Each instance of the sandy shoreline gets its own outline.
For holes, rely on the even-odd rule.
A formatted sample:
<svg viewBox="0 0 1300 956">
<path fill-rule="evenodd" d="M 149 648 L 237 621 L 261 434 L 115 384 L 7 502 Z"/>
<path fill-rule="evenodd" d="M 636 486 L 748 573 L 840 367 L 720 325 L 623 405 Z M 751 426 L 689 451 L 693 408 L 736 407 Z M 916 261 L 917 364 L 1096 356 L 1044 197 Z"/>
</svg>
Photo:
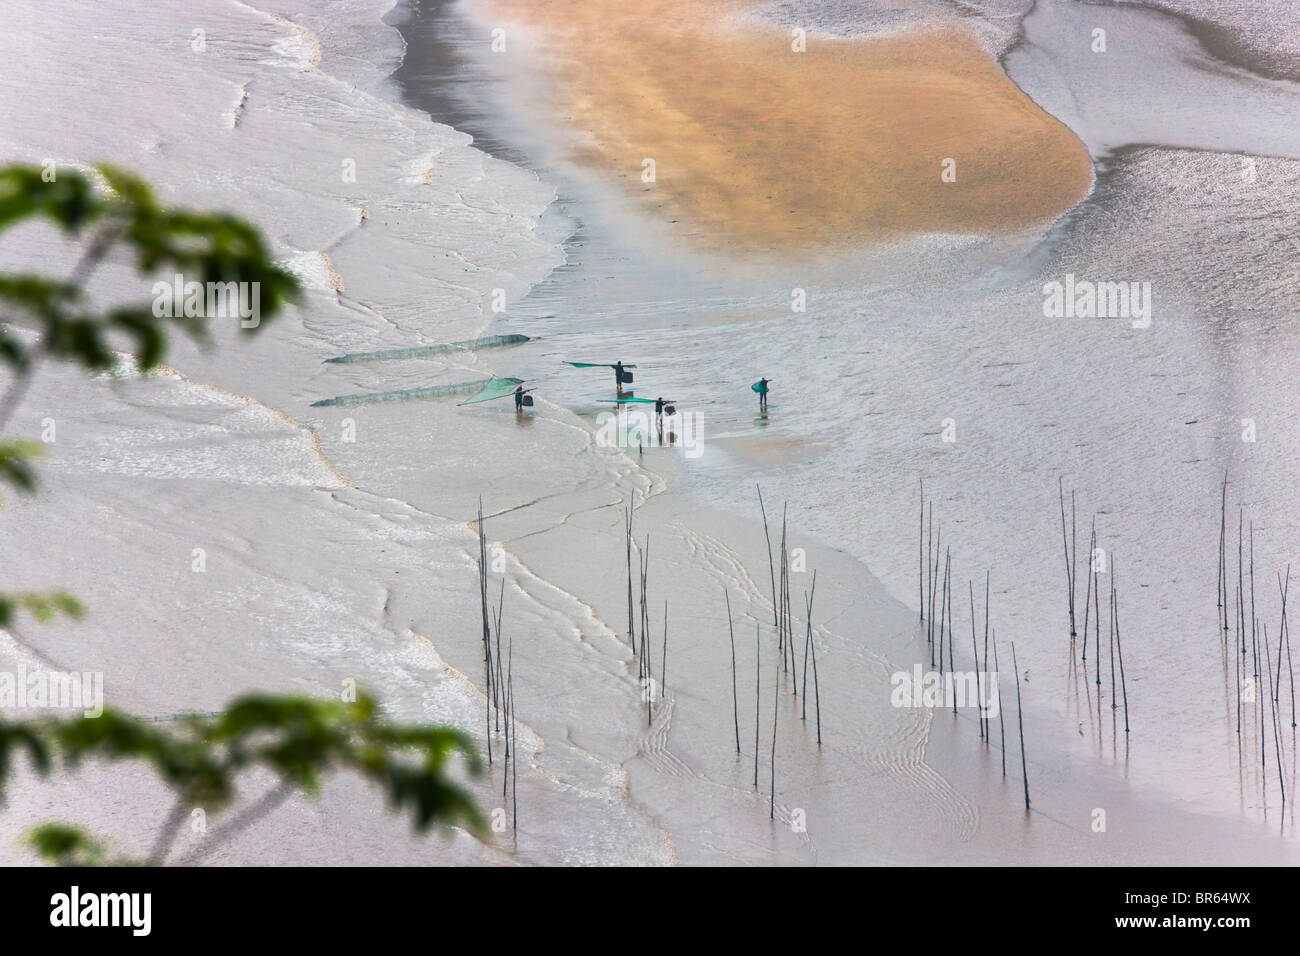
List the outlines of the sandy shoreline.
<svg viewBox="0 0 1300 956">
<path fill-rule="evenodd" d="M 860 40 L 808 37 L 805 52 L 793 52 L 790 31 L 767 29 L 729 18 L 741 5 L 670 2 L 648 8 L 615 2 L 482 0 L 476 12 L 483 21 L 525 23 L 510 39 L 554 65 L 552 114 L 573 128 L 573 155 L 622 182 L 656 219 L 680 220 L 683 234 L 751 251 L 822 247 L 936 232 L 971 234 L 1024 228 L 1050 221 L 1083 197 L 1092 183 L 1092 164 L 1083 145 L 1067 127 L 1043 111 L 1017 88 L 971 34 L 953 27 Z M 643 160 L 654 159 L 654 183 L 645 182 Z M 956 179 L 942 178 L 949 159 Z"/>
<path fill-rule="evenodd" d="M 505 556 L 506 611 L 529 758 L 520 775 L 520 844 L 410 840 L 405 822 L 382 813 L 373 792 L 342 782 L 320 802 L 300 801 L 213 856 L 220 863 L 1059 863 L 1285 861 L 1291 849 L 1262 827 L 1200 813 L 1125 780 L 1129 768 L 1079 760 L 1065 743 L 1074 730 L 1031 701 L 1025 710 L 1036 811 L 1028 816 L 968 717 L 890 707 L 888 674 L 926 657 L 914 610 L 891 595 L 860 560 L 793 529 L 818 575 L 818 621 L 828 742 L 820 750 L 782 686 L 776 782 L 778 810 L 808 809 L 808 834 L 769 823 L 766 793 L 751 786 L 753 696 L 744 705 L 745 754 L 733 756 L 722 586 L 730 590 L 743 635 L 771 625 L 762 529 L 749 495 L 718 511 L 689 496 L 675 457 L 637 459 L 594 444 L 588 420 L 544 398 L 524 422 L 505 409 L 460 410 L 437 401 L 309 411 L 313 397 L 421 383 L 465 368 L 511 373 L 505 353 L 373 366 L 320 366 L 320 359 L 347 349 L 469 338 L 487 320 L 478 303 L 498 284 L 528 285 L 550 268 L 523 239 L 499 252 L 490 230 L 507 225 L 527 237 L 543 203 L 523 171 L 495 169 L 453 132 L 419 123 L 410 137 L 361 168 L 400 168 L 436 144 L 439 158 L 421 189 L 374 208 L 377 214 L 330 253 L 351 294 L 375 310 L 363 320 L 329 294 L 313 293 L 310 319 L 287 320 L 247 354 L 176 355 L 187 375 L 284 411 L 244 420 L 217 393 L 185 382 L 136 383 L 111 392 L 68 371 L 40 381 L 25 428 L 53 407 L 68 438 L 51 467 L 52 523 L 41 498 L 9 515 L 8 566 L 31 562 L 21 541 L 42 534 L 41 573 L 92 598 L 92 621 L 25 634 L 41 650 L 72 648 L 110 674 L 114 702 L 142 712 L 186 710 L 256 685 L 332 692 L 342 678 L 360 678 L 402 717 L 459 722 L 481 739 L 481 675 L 468 518 L 480 493 L 489 512 L 489 547 Z M 0 855 L 8 860 L 24 824 L 63 814 L 144 842 L 165 796 L 146 780 L 87 771 L 100 786 L 27 787 L 0 817 Z M 652 535 L 651 589 L 657 634 L 662 599 L 671 598 L 670 705 L 647 727 L 633 661 L 624 641 L 621 506 L 636 500 L 638 533 Z M 774 228 L 783 243 L 806 241 L 770 208 L 735 204 L 700 187 L 691 200 L 720 218 L 717 233 L 752 246 Z M 239 136 L 277 129 L 286 117 L 265 113 L 274 96 L 252 96 Z M 755 456 L 779 461 L 804 452 L 786 439 L 741 439 Z M 316 432 L 329 468 L 358 489 L 332 490 L 298 421 Z M 213 550 L 213 574 L 196 583 L 186 562 L 196 540 Z M 773 686 L 769 656 L 761 692 L 764 774 Z M 726 158 L 718 148 L 692 141 L 683 123 L 681 147 L 714 163 Z M 63 563 L 68 554 L 113 556 L 71 577 Z M 1113 813 L 1110 837 L 1087 830 L 1094 806 Z M 374 100 L 357 100 L 332 119 L 378 114 Z M 484 807 L 498 805 L 500 776 L 477 785 Z M 427 51 L 410 48 L 404 65 L 421 76 Z M 344 419 L 354 418 L 359 441 L 340 440 Z M 828 181 L 816 183 L 807 202 L 827 202 Z M 226 160 L 253 152 L 207 149 L 201 155 Z M 355 32 L 385 29 L 359 16 Z M 415 275 L 437 288 L 402 286 Z M 751 186 L 771 171 L 748 169 Z M 303 227 L 306 242 L 329 231 Z M 328 152 L 310 139 L 305 155 Z"/>
</svg>

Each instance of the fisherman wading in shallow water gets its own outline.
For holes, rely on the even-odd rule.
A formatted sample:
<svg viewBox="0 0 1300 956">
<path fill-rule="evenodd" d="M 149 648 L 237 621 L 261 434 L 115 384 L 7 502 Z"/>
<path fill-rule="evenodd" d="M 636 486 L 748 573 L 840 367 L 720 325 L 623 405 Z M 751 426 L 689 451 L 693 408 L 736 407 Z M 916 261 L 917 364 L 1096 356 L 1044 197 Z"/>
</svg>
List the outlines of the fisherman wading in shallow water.
<svg viewBox="0 0 1300 956">
<path fill-rule="evenodd" d="M 524 406 L 523 400 L 525 394 L 521 384 L 515 388 L 514 394 L 514 400 L 516 412 L 517 414 L 521 414 Z"/>
<path fill-rule="evenodd" d="M 758 382 L 751 386 L 753 391 L 759 394 L 760 407 L 760 411 L 764 413 L 767 409 L 767 400 L 769 389 L 769 380 L 764 377 Z"/>
</svg>

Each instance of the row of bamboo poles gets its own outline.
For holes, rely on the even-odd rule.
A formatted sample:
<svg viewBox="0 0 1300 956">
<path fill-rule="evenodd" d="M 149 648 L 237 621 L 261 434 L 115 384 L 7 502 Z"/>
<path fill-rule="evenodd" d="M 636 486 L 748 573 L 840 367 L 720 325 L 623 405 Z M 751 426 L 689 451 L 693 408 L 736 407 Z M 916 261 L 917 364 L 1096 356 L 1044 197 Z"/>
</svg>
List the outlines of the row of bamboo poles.
<svg viewBox="0 0 1300 956">
<path fill-rule="evenodd" d="M 958 712 L 956 685 L 953 583 L 951 547 L 943 545 L 942 526 L 934 523 L 933 501 L 926 499 L 923 480 L 920 485 L 918 562 L 919 625 L 924 629 L 931 667 L 937 667 L 941 687 L 946 673 L 953 687 L 952 704 L 954 717 Z M 983 611 L 983 657 L 980 651 L 973 579 L 968 579 L 968 601 L 977 702 L 979 707 L 978 734 L 984 746 L 991 746 L 991 731 L 988 705 L 995 699 L 999 702 L 998 711 L 1002 776 L 1006 777 L 1006 745 L 1004 709 L 1001 705 L 999 659 L 996 632 L 990 621 L 991 571 L 986 570 Z M 1012 641 L 1011 646 L 1015 682 L 1024 803 L 1027 812 L 1031 805 L 1028 781 L 1019 671 L 1015 645 Z M 994 684 L 990 690 L 985 684 L 991 672 Z M 989 671 L 990 646 L 993 654 L 993 670 Z"/>
<path fill-rule="evenodd" d="M 1270 723 L 1274 774 L 1285 805 L 1287 769 L 1283 746 L 1282 661 L 1286 659 L 1293 755 L 1297 717 L 1287 610 L 1290 568 L 1277 578 L 1282 612 L 1273 640 L 1257 609 L 1253 526 L 1239 510 L 1236 581 L 1232 581 L 1227 523 L 1227 476 L 1222 487 L 1216 604 L 1226 680 L 1232 671 L 1239 754 L 1252 727 L 1243 724 L 1243 677 L 1250 677 L 1255 688 L 1267 679 L 1266 708 L 1258 703 L 1258 733 L 1249 745 L 1258 747 L 1261 779 L 1267 782 Z M 1063 479 L 1058 484 L 1071 671 L 1094 683 L 1099 721 L 1102 710 L 1103 660 L 1109 665 L 1110 707 L 1117 727 L 1121 704 L 1126 748 L 1131 727 L 1114 555 L 1100 552 L 1095 513 L 1089 528 L 1082 614 L 1076 605 L 1079 575 L 1077 501 L 1071 489 L 1068 512 Z M 817 747 L 822 745 L 820 685 L 812 619 L 816 588 L 816 571 L 803 595 L 804 648 L 798 653 L 788 540 L 788 505 L 782 509 L 778 547 L 774 550 L 770 524 L 760 487 L 757 491 L 767 548 L 771 591 L 774 678 L 768 766 L 769 816 L 775 820 L 779 699 L 782 687 L 803 698 L 800 720 L 807 722 L 811 670 Z M 503 584 L 494 610 L 489 600 L 487 550 L 481 502 L 478 515 L 480 591 L 485 682 L 485 724 L 488 765 L 494 765 L 493 739 L 502 740 L 503 798 L 511 796 L 512 826 L 517 833 L 517 745 L 512 673 L 512 640 L 502 645 Z M 955 678 L 956 652 L 954 582 L 951 545 L 946 543 L 922 481 L 920 491 L 918 558 L 919 623 L 941 682 L 946 673 Z M 657 682 L 650 622 L 650 540 L 635 541 L 632 505 L 624 509 L 627 609 L 627 634 L 650 727 L 667 694 L 668 602 L 664 600 Z M 985 746 L 991 746 L 989 692 L 997 696 L 1002 773 L 1006 777 L 1006 727 L 1000 700 L 999 643 L 991 618 L 991 571 L 985 573 L 981 639 L 973 579 L 968 579 L 968 609 L 977 696 L 981 704 L 977 733 Z M 761 755 L 763 623 L 755 622 L 755 646 L 753 786 L 759 788 Z M 742 756 L 735 622 L 729 591 L 723 587 L 730 651 L 734 749 Z M 1019 664 L 1014 642 L 1010 643 L 1016 691 L 1017 722 L 1025 807 L 1030 808 Z M 1102 647 L 1102 616 L 1106 617 L 1107 647 Z M 1090 644 L 1094 655 L 1093 674 L 1087 673 Z M 995 683 L 991 690 L 981 683 L 991 678 Z M 1102 574 L 1109 584 L 1102 595 Z"/>
<path fill-rule="evenodd" d="M 1294 780 L 1296 769 L 1296 732 L 1297 724 L 1294 679 L 1287 613 L 1290 570 L 1276 572 L 1280 610 L 1276 631 L 1276 652 L 1272 647 L 1267 623 L 1256 600 L 1254 522 L 1246 519 L 1244 506 L 1239 506 L 1236 581 L 1231 573 L 1231 546 L 1228 536 L 1227 473 L 1222 483 L 1216 610 L 1225 686 L 1231 678 L 1232 691 L 1228 693 L 1229 721 L 1234 718 L 1240 776 L 1258 744 L 1260 789 L 1267 810 L 1270 748 L 1274 759 L 1274 772 L 1283 808 L 1287 801 L 1286 779 Z M 1286 662 L 1291 734 L 1290 768 L 1284 743 L 1286 718 L 1281 697 L 1283 657 Z M 1243 704 L 1253 705 L 1259 719 L 1257 735 L 1252 715 L 1243 723 Z M 1272 749 L 1268 746 L 1271 733 Z"/>
</svg>

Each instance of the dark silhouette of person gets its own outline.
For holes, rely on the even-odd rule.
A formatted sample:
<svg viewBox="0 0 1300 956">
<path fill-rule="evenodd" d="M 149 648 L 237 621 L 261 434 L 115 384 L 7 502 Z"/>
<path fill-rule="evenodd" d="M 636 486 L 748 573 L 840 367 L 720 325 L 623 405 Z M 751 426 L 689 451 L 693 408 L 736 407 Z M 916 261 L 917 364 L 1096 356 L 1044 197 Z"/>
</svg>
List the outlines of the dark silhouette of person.
<svg viewBox="0 0 1300 956">
<path fill-rule="evenodd" d="M 767 411 L 768 388 L 769 380 L 764 377 L 760 379 L 759 388 L 760 411 Z"/>
</svg>

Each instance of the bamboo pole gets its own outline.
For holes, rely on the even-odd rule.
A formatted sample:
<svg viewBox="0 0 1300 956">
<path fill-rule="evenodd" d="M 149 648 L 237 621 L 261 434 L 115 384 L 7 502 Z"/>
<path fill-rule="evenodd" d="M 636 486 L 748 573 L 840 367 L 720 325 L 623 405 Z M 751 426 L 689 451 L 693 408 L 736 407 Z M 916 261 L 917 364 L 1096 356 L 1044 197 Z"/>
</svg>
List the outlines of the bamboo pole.
<svg viewBox="0 0 1300 956">
<path fill-rule="evenodd" d="M 938 640 L 930 642 L 932 657 L 932 666 L 934 662 L 933 656 L 936 643 L 940 650 L 940 662 L 942 658 L 942 652 L 944 628 L 946 619 L 950 616 L 951 610 L 948 605 L 948 576 L 950 572 L 950 558 L 945 557 L 945 568 L 943 582 L 941 590 L 942 594 L 938 632 Z"/>
<path fill-rule="evenodd" d="M 940 625 L 937 644 L 938 646 L 938 663 L 941 687 L 944 673 L 944 628 L 942 624 Z M 949 582 L 950 568 L 950 560 L 945 562 L 945 571 L 943 587 L 944 593 L 944 607 L 948 607 L 948 597 L 950 590 Z"/>
<path fill-rule="evenodd" d="M 635 620 L 632 577 L 632 562 L 633 540 L 632 520 L 633 520 L 631 502 L 625 512 L 627 575 L 628 625 L 629 640 L 635 655 L 636 651 Z"/>
<path fill-rule="evenodd" d="M 1129 715 L 1122 652 L 1122 643 L 1120 637 L 1120 631 L 1118 619 L 1118 604 L 1117 591 L 1115 585 L 1115 574 L 1114 559 L 1112 554 L 1111 570 L 1112 576 L 1113 612 L 1115 623 L 1115 636 L 1120 668 L 1121 688 L 1123 696 L 1125 720 L 1125 730 L 1126 734 L 1130 733 Z"/>
<path fill-rule="evenodd" d="M 811 591 L 808 595 L 806 601 L 806 611 L 808 622 L 808 642 L 811 647 L 814 678 L 815 709 L 817 729 L 817 741 L 819 748 L 822 743 L 822 736 L 820 718 L 820 698 L 815 643 L 812 639 L 811 617 L 813 604 L 815 597 L 816 571 L 814 571 Z"/>
<path fill-rule="evenodd" d="M 1263 641 L 1266 657 L 1266 666 L 1269 672 L 1270 690 L 1270 722 L 1272 726 L 1275 745 L 1275 756 L 1282 802 L 1285 807 L 1286 797 L 1284 775 L 1281 762 L 1280 749 L 1277 728 L 1276 704 L 1277 699 L 1273 692 L 1273 683 L 1271 671 L 1270 651 L 1267 640 L 1266 624 L 1263 624 Z"/>
<path fill-rule="evenodd" d="M 950 613 L 948 623 L 947 643 L 949 659 L 949 669 L 950 675 L 955 675 L 953 627 L 952 615 Z M 950 572 L 950 555 L 946 566 L 949 573 L 946 578 L 947 582 L 946 588 L 948 607 L 953 607 L 951 594 L 952 582 L 952 578 Z"/>
<path fill-rule="evenodd" d="M 772 739 L 770 753 L 770 820 L 774 820 L 775 774 L 775 761 L 777 734 L 777 728 L 779 708 L 779 695 L 780 685 L 779 672 L 774 677 Z M 780 651 L 782 658 L 784 663 L 784 652 Z"/>
<path fill-rule="evenodd" d="M 505 677 L 502 663 L 501 642 L 501 621 L 504 598 L 505 580 L 503 576 L 500 591 L 499 602 L 495 617 L 496 633 L 496 658 L 495 679 L 498 686 L 500 700 L 504 703 L 505 693 Z M 496 730 L 499 734 L 501 730 L 501 720 L 500 707 L 498 707 L 496 717 Z"/>
<path fill-rule="evenodd" d="M 1096 578 L 1094 573 L 1087 573 L 1085 577 L 1086 587 L 1085 610 L 1083 625 L 1083 639 L 1081 659 L 1086 662 L 1086 654 L 1088 639 L 1089 614 L 1093 593 L 1093 584 Z M 1094 516 L 1088 556 L 1090 572 L 1094 570 L 1096 547 L 1095 520 Z"/>
<path fill-rule="evenodd" d="M 1253 649 L 1253 653 L 1255 661 L 1255 676 L 1257 692 L 1256 705 L 1260 718 L 1260 740 L 1262 773 L 1265 789 L 1266 787 L 1266 737 L 1264 723 L 1264 710 L 1258 698 L 1259 684 L 1259 666 L 1260 654 L 1257 640 Z"/>
<path fill-rule="evenodd" d="M 1026 811 L 1030 810 L 1030 799 L 1027 781 L 1027 761 L 1025 750 L 1023 723 L 1023 715 L 1020 690 L 1020 681 L 1014 643 L 1012 641 L 1013 661 L 1016 681 L 1018 718 L 1020 741 L 1020 747 L 1022 759 L 1022 770 Z"/>
<path fill-rule="evenodd" d="M 495 617 L 496 633 L 496 667 L 497 681 L 501 686 L 501 700 L 506 703 L 507 711 L 507 721 L 504 759 L 505 763 L 505 769 L 508 770 L 510 759 L 510 746 L 508 720 L 508 702 L 506 698 L 506 672 L 503 666 L 501 647 L 501 627 L 505 582 L 504 577 L 501 586 L 499 602 Z M 497 720 L 497 732 L 500 733 L 500 712 L 498 709 Z M 505 795 L 505 773 L 503 773 L 503 799 Z"/>
<path fill-rule="evenodd" d="M 789 670 L 787 660 L 788 656 L 793 656 L 789 651 L 790 614 L 787 527 L 788 502 L 783 505 L 781 544 L 781 631 L 779 643 L 779 649 L 781 657 L 781 670 L 784 674 Z"/>
<path fill-rule="evenodd" d="M 758 787 L 758 764 L 760 715 L 759 710 L 761 694 L 761 625 L 756 625 L 756 665 L 755 730 L 754 767 L 754 788 Z"/>
<path fill-rule="evenodd" d="M 729 593 L 724 586 L 724 596 L 726 600 L 730 642 L 733 691 L 733 716 L 735 731 L 735 739 L 737 756 L 741 753 L 738 720 L 738 699 L 734 631 L 731 611 L 729 601 Z"/>
<path fill-rule="evenodd" d="M 808 672 L 809 652 L 811 644 L 811 609 L 807 591 L 805 591 L 806 621 L 806 629 L 805 650 L 803 664 L 803 698 L 801 712 L 801 721 L 806 721 L 807 688 L 806 688 Z M 815 593 L 816 570 L 814 571 L 812 586 Z"/>
<path fill-rule="evenodd" d="M 934 563 L 933 501 L 928 505 L 928 547 L 926 561 L 926 574 L 929 585 L 928 590 L 928 607 L 925 616 L 928 638 L 933 640 L 933 625 L 934 589 L 936 584 L 932 570 Z"/>
<path fill-rule="evenodd" d="M 1226 503 L 1227 473 L 1226 468 L 1222 485 L 1221 506 L 1221 529 L 1219 549 L 1219 583 L 1216 596 L 1223 632 L 1223 644 L 1226 651 L 1228 626 L 1227 617 L 1228 610 L 1227 603 L 1226 558 Z"/>
<path fill-rule="evenodd" d="M 517 835 L 517 783 L 518 761 L 517 732 L 516 725 L 512 678 L 512 653 L 513 637 L 509 643 L 508 660 L 509 708 L 509 735 L 511 739 L 511 744 L 516 758 L 511 766 L 512 781 L 511 786 L 512 808 L 512 829 Z"/>
<path fill-rule="evenodd" d="M 480 496 L 477 521 L 480 553 L 479 570 L 485 669 L 485 734 L 488 760 L 490 768 L 493 762 L 492 747 L 492 723 L 491 716 L 494 693 L 490 636 L 490 627 L 487 604 L 486 587 L 486 551 L 483 521 L 482 500 Z"/>
<path fill-rule="evenodd" d="M 935 528 L 935 584 L 939 586 L 939 562 L 944 560 L 944 531 L 943 527 Z M 931 593 L 930 612 L 931 618 L 935 617 L 935 598 Z M 931 624 L 931 640 L 933 640 L 933 624 Z M 943 626 L 943 622 L 940 622 L 940 626 Z"/>
<path fill-rule="evenodd" d="M 1286 618 L 1287 589 L 1289 588 L 1289 564 L 1287 570 L 1287 579 L 1285 583 L 1280 582 L 1282 591 L 1281 622 L 1278 629 L 1279 647 L 1275 682 L 1273 684 L 1274 694 L 1273 699 L 1275 704 L 1279 704 L 1280 682 L 1280 672 L 1282 660 L 1282 651 Z"/>
<path fill-rule="evenodd" d="M 1112 552 L 1110 565 L 1111 575 L 1110 600 L 1110 620 L 1109 643 L 1112 711 L 1116 710 L 1118 706 L 1116 695 L 1115 666 L 1115 647 L 1116 605 L 1114 581 L 1115 565 L 1115 558 Z"/>
<path fill-rule="evenodd" d="M 1071 498 L 1071 570 L 1070 589 L 1071 637 L 1072 641 L 1076 637 L 1075 624 L 1075 599 L 1077 587 L 1077 533 L 1075 493 L 1072 489 Z"/>
<path fill-rule="evenodd" d="M 511 716 L 510 720 L 512 743 L 515 753 L 515 760 L 512 766 L 512 785 L 511 789 L 512 801 L 512 828 L 517 836 L 517 785 L 518 763 L 517 729 L 515 705 L 512 692 L 511 697 Z"/>
<path fill-rule="evenodd" d="M 1100 639 L 1100 626 L 1101 612 L 1098 563 L 1096 559 L 1096 547 L 1094 542 L 1094 552 L 1091 561 L 1093 576 L 1093 590 L 1096 607 L 1096 615 L 1094 629 L 1094 644 L 1096 656 L 1096 684 L 1099 709 L 1100 707 L 1101 668 Z M 1096 542 L 1095 515 L 1093 521 L 1093 537 Z M 1099 735 L 1100 733 L 1100 710 L 1099 712 Z"/>
<path fill-rule="evenodd" d="M 924 622 L 925 592 L 925 575 L 924 542 L 925 507 L 924 484 L 923 477 L 920 481 L 920 527 L 918 549 L 918 572 L 919 608 L 918 623 Z"/>
<path fill-rule="evenodd" d="M 1005 733 L 1003 709 L 1000 697 L 1000 671 L 998 663 L 996 636 L 994 630 L 994 639 L 993 643 L 995 666 L 995 693 L 999 708 L 999 718 L 1002 760 L 1002 777 L 1006 777 L 1006 758 Z"/>
<path fill-rule="evenodd" d="M 1287 621 L 1285 610 L 1285 595 L 1283 597 L 1282 630 L 1285 638 L 1287 662 L 1289 677 L 1288 683 L 1291 699 L 1291 725 L 1294 730 L 1297 726 L 1294 681 L 1294 676 L 1289 638 L 1289 625 Z M 1289 571 L 1290 567 L 1288 564 L 1287 577 L 1289 583 Z"/>
<path fill-rule="evenodd" d="M 989 639 L 989 617 L 990 595 L 989 583 L 990 579 L 990 572 L 986 569 L 986 589 L 983 666 L 977 668 L 977 695 L 980 702 L 985 700 L 985 694 L 980 684 L 981 674 L 987 671 L 988 645 Z M 987 744 L 989 740 L 989 730 L 986 716 L 981 713 L 981 722 L 983 730 L 983 737 Z"/>
<path fill-rule="evenodd" d="M 973 656 L 977 682 L 977 699 L 979 696 L 979 662 L 978 647 L 976 641 L 976 620 L 973 602 L 973 582 L 968 579 L 968 587 L 970 603 L 971 625 Z M 983 739 L 983 721 L 979 725 L 981 739 Z M 956 696 L 954 692 L 954 713 L 956 713 Z M 955 680 L 955 673 L 952 678 Z"/>
<path fill-rule="evenodd" d="M 762 517 L 769 560 L 769 568 L 771 581 L 774 619 L 774 627 L 778 624 L 777 613 L 777 594 L 774 562 L 771 547 L 770 536 L 764 503 L 761 494 L 761 488 L 756 484 Z"/>
<path fill-rule="evenodd" d="M 1062 530 L 1063 549 L 1067 575 L 1067 603 L 1071 637 L 1075 636 L 1074 610 L 1073 575 L 1071 565 L 1070 550 L 1066 527 L 1063 492 L 1063 478 L 1058 478 L 1058 485 Z"/>
<path fill-rule="evenodd" d="M 1234 616 L 1234 620 L 1237 625 L 1234 635 L 1234 659 L 1236 683 L 1236 702 L 1238 747 L 1240 751 L 1241 739 L 1241 656 L 1236 652 L 1242 641 L 1242 634 L 1240 624 L 1242 609 L 1242 595 L 1240 585 L 1236 588 L 1237 612 Z"/>
<path fill-rule="evenodd" d="M 664 616 L 663 641 L 661 660 L 661 677 L 659 691 L 661 697 L 666 694 L 666 653 L 668 629 L 668 601 L 665 599 Z"/>
</svg>

